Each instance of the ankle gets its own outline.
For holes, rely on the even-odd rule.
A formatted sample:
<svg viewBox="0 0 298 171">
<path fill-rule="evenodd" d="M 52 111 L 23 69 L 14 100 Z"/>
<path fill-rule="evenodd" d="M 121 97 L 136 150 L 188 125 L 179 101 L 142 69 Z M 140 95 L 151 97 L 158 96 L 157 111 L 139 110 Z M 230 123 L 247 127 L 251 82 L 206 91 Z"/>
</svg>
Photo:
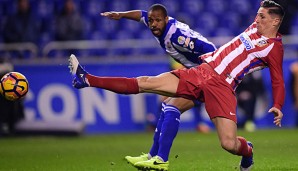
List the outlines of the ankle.
<svg viewBox="0 0 298 171">
<path fill-rule="evenodd" d="M 157 158 L 163 162 L 165 162 L 163 158 L 159 156 L 156 156 Z"/>
<path fill-rule="evenodd" d="M 149 161 L 152 157 L 152 156 L 149 152 L 148 154 L 148 159 Z"/>
</svg>

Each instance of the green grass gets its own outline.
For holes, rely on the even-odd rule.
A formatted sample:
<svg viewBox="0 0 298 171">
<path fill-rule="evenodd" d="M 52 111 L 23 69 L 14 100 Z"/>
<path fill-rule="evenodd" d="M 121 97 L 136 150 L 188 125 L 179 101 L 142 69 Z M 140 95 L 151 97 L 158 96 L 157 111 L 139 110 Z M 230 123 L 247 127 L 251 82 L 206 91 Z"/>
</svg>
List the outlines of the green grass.
<svg viewBox="0 0 298 171">
<path fill-rule="evenodd" d="M 137 170 L 125 162 L 123 158 L 127 155 L 138 155 L 142 152 L 147 152 L 151 146 L 152 138 L 152 133 L 139 133 L 137 134 L 124 134 L 100 135 L 73 137 L 55 137 L 49 136 L 4 138 L 0 139 L 0 171 L 122 171 Z M 235 170 L 239 163 L 241 157 L 232 155 L 221 149 L 216 133 L 204 134 L 200 134 L 196 132 L 180 132 L 175 141 L 170 156 L 170 171 L 231 171 Z M 291 171 L 298 170 L 298 130 L 292 129 L 275 129 L 273 130 L 259 130 L 253 133 L 239 131 L 239 135 L 243 136 L 254 143 L 254 147 L 255 163 L 254 170 L 259 171 Z"/>
</svg>

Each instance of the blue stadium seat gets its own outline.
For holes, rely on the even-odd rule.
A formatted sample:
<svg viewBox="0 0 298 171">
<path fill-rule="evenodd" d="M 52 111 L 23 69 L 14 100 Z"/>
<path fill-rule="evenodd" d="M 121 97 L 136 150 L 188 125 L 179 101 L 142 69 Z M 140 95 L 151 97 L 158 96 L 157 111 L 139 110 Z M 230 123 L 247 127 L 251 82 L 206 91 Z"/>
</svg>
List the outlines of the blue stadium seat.
<svg viewBox="0 0 298 171">
<path fill-rule="evenodd" d="M 203 1 L 189 0 L 182 0 L 184 1 L 180 1 L 181 11 L 182 12 L 186 14 L 194 15 L 199 16 L 202 11 L 203 11 L 204 7 L 204 5 Z"/>
<path fill-rule="evenodd" d="M 35 7 L 36 11 L 36 14 L 42 18 L 47 18 L 45 19 L 53 18 L 54 16 L 54 5 L 53 1 L 49 0 L 40 0 L 35 2 L 36 8 Z"/>
<path fill-rule="evenodd" d="M 219 23 L 218 19 L 220 18 L 218 17 L 212 13 L 208 12 L 203 12 L 205 13 L 201 13 L 196 22 L 196 25 L 193 27 L 196 27 L 210 31 L 216 29 Z"/>
<path fill-rule="evenodd" d="M 129 30 L 119 30 L 114 33 L 114 39 L 120 42 L 124 40 L 131 39 L 135 38 L 134 37 L 134 33 L 132 32 L 127 31 Z M 110 55 L 123 56 L 127 56 L 132 54 L 132 51 L 133 47 L 129 48 L 120 48 L 114 49 L 110 51 Z"/>
<path fill-rule="evenodd" d="M 162 50 L 161 46 L 160 49 L 158 43 L 159 42 L 157 42 L 149 29 L 145 28 L 141 30 L 140 30 L 137 36 L 137 39 L 145 41 L 151 40 L 149 41 L 156 41 L 156 47 L 159 47 L 157 48 L 137 48 L 133 49 L 133 54 L 138 55 L 158 55 L 166 53 Z M 155 46 L 154 44 L 153 46 Z"/>
<path fill-rule="evenodd" d="M 145 28 L 140 29 L 136 35 L 136 38 L 139 39 L 149 39 L 153 38 L 153 36 L 149 28 L 143 27 Z"/>
<path fill-rule="evenodd" d="M 165 5 L 166 9 L 167 7 L 168 15 L 169 15 L 175 18 L 176 18 L 176 17 L 175 13 L 176 15 L 177 11 L 181 10 L 179 8 L 180 5 L 178 1 L 166 0 L 164 0 L 160 3 L 164 5 Z"/>
<path fill-rule="evenodd" d="M 231 30 L 235 30 L 239 29 L 240 24 L 241 20 L 242 20 L 244 19 L 240 18 L 239 14 L 232 12 L 227 12 L 226 14 L 221 17 L 219 21 L 220 21 L 220 25 L 221 27 L 225 27 Z"/>
<path fill-rule="evenodd" d="M 134 35 L 136 35 L 135 33 L 137 33 L 142 29 L 140 28 L 145 28 L 145 25 L 141 23 L 131 20 L 129 20 L 123 19 L 125 20 L 113 21 L 115 22 L 119 22 L 119 30 L 122 31 L 127 31 L 129 33 L 134 33 L 133 35 L 134 36 L 130 38 L 132 38 L 137 37 Z"/>
<path fill-rule="evenodd" d="M 213 14 L 215 14 L 219 16 L 219 17 L 223 15 L 225 15 L 223 14 L 227 11 L 227 7 L 226 7 L 228 3 L 227 4 L 225 0 L 208 0 L 206 5 L 205 8 L 207 11 Z"/>
<path fill-rule="evenodd" d="M 45 45 L 51 41 L 53 41 L 53 37 L 54 38 L 53 34 L 52 34 L 48 32 L 43 32 L 45 33 L 42 33 L 39 39 L 39 45 L 37 45 L 41 48 L 43 48 Z"/>
<path fill-rule="evenodd" d="M 252 7 L 249 1 L 245 0 L 231 0 L 233 1 L 229 2 L 229 6 L 230 10 L 238 13 L 239 16 L 239 14 L 243 15 L 246 15 L 252 12 L 252 10 L 253 12 Z"/>
<path fill-rule="evenodd" d="M 222 36 L 235 36 L 235 34 L 236 36 L 235 31 L 233 31 L 233 30 L 226 27 L 219 27 L 215 29 L 213 35 L 211 35 L 215 37 Z"/>
<path fill-rule="evenodd" d="M 131 32 L 127 30 L 118 30 L 118 31 L 113 34 L 115 34 L 115 38 L 119 40 L 128 39 L 133 39 L 134 37 L 134 32 Z"/>
<path fill-rule="evenodd" d="M 103 19 L 99 20 L 95 23 L 96 25 L 96 30 L 103 32 L 105 34 L 107 34 L 110 39 L 115 39 L 115 31 L 116 33 L 118 29 L 119 31 L 119 22 L 111 20 L 107 18 L 101 18 Z"/>
<path fill-rule="evenodd" d="M 91 35 L 90 40 L 107 40 L 108 39 L 108 35 L 103 32 L 99 31 L 93 31 L 95 32 L 91 32 Z"/>
<path fill-rule="evenodd" d="M 99 0 L 101 1 L 95 0 L 83 0 L 85 1 L 81 1 L 80 6 L 82 14 L 88 16 L 86 17 L 91 16 L 100 16 L 98 15 L 102 12 L 105 12 L 107 10 L 106 7 L 106 0 Z"/>
<path fill-rule="evenodd" d="M 109 10 L 114 11 L 123 11 L 130 10 L 131 6 L 130 5 L 130 1 L 116 0 L 111 0 L 107 2 L 109 9 Z"/>
<path fill-rule="evenodd" d="M 84 29 L 83 30 L 83 39 L 86 40 L 91 39 L 91 33 L 93 32 L 94 28 L 93 22 L 92 22 L 91 18 L 87 17 L 84 15 L 82 17 Z"/>
<path fill-rule="evenodd" d="M 134 10 L 138 9 L 139 10 L 148 10 L 149 7 L 154 4 L 154 1 L 152 0 L 147 0 L 143 1 L 136 1 L 133 3 L 132 4 L 132 11 L 134 8 Z"/>
<path fill-rule="evenodd" d="M 109 39 L 107 34 L 103 33 L 105 32 L 98 31 L 94 31 L 90 33 L 90 37 L 89 40 L 105 40 Z M 86 53 L 90 56 L 103 56 L 107 55 L 107 49 L 97 48 L 99 49 L 88 49 L 88 53 Z"/>
</svg>

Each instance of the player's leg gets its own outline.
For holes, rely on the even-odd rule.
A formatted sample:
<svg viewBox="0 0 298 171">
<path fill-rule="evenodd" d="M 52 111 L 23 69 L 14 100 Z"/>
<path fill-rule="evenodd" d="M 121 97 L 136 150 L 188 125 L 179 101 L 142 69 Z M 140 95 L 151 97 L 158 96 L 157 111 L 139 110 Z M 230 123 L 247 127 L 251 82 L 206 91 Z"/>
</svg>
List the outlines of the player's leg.
<svg viewBox="0 0 298 171">
<path fill-rule="evenodd" d="M 195 103 L 191 100 L 189 100 L 182 98 L 168 98 L 163 102 L 167 104 L 163 108 L 162 114 L 159 120 L 154 137 L 153 145 L 150 151 L 150 156 L 156 156 L 151 159 L 147 161 L 144 161 L 136 163 L 135 166 L 139 168 L 143 168 L 161 170 L 168 170 L 169 162 L 168 160 L 171 147 L 176 136 L 177 135 L 180 123 L 180 115 L 185 111 L 193 107 Z M 157 165 L 153 163 L 160 163 Z"/>
<path fill-rule="evenodd" d="M 139 156 L 134 157 L 130 156 L 126 156 L 125 159 L 130 163 L 134 165 L 137 161 L 142 162 L 140 161 L 145 161 L 155 156 L 159 156 L 160 157 L 162 161 L 168 161 L 168 158 L 172 144 L 173 141 L 177 134 L 179 127 L 179 122 L 176 121 L 180 119 L 180 115 L 185 111 L 193 107 L 194 106 L 194 102 L 193 101 L 182 98 L 174 98 L 168 97 L 163 101 L 161 111 L 160 117 L 157 124 L 154 134 L 153 139 L 153 143 L 151 148 L 149 152 L 146 156 L 146 158 L 142 157 L 144 156 L 143 154 Z"/>
<path fill-rule="evenodd" d="M 253 147 L 251 143 L 247 141 L 246 140 L 245 138 L 237 136 L 237 126 L 235 122 L 229 119 L 222 117 L 217 117 L 212 119 L 212 121 L 214 124 L 216 128 L 218 135 L 222 148 L 231 153 L 235 155 L 237 155 L 242 156 L 242 160 L 240 166 L 240 170 L 250 170 L 253 164 Z"/>
<path fill-rule="evenodd" d="M 153 93 L 168 96 L 174 96 L 176 92 L 179 82 L 179 78 L 169 72 L 161 74 L 157 76 L 143 76 L 135 78 L 117 77 L 100 77 L 92 75 L 86 72 L 79 63 L 77 59 L 74 55 L 71 55 L 69 59 L 69 66 L 70 70 L 74 77 L 73 84 L 74 88 L 82 88 L 90 86 L 105 89 L 116 93 L 123 94 L 128 94 L 149 93 Z"/>
<path fill-rule="evenodd" d="M 155 130 L 153 138 L 153 143 L 149 152 L 149 155 L 152 156 L 152 157 L 157 155 L 159 147 L 159 140 L 161 132 L 162 126 L 164 121 L 165 111 L 166 103 L 164 102 L 163 101 L 162 106 L 159 119 L 158 120 Z"/>
<path fill-rule="evenodd" d="M 167 104 L 164 108 L 164 117 L 161 129 L 161 133 L 159 139 L 159 147 L 157 155 L 163 159 L 163 161 L 167 161 L 170 151 L 173 142 L 178 132 L 178 131 L 180 124 L 180 115 L 187 110 L 191 109 L 194 105 L 194 101 L 182 98 L 169 98 L 164 101 Z"/>
<path fill-rule="evenodd" d="M 157 155 L 159 147 L 159 140 L 162 126 L 164 119 L 164 107 L 167 105 L 163 102 L 162 104 L 160 116 L 156 126 L 153 138 L 153 143 L 149 152 L 150 153 L 144 154 L 139 155 L 141 156 L 134 156 L 136 157 L 130 156 L 126 156 L 125 158 L 129 163 L 133 165 L 138 162 L 145 161 L 146 161 Z"/>
<path fill-rule="evenodd" d="M 248 161 L 244 166 L 241 161 L 241 168 L 245 167 L 249 170 L 253 163 L 252 156 L 252 148 L 248 142 L 242 137 L 237 137 L 237 124 L 236 111 L 237 101 L 232 89 L 225 81 L 219 78 L 219 80 L 216 75 L 212 80 L 209 80 L 208 85 L 204 87 L 204 93 L 205 107 L 208 114 L 215 126 L 217 131 L 218 135 L 222 148 L 233 154 L 237 155 L 242 156 L 242 160 Z"/>
<path fill-rule="evenodd" d="M 162 105 L 161 115 L 160 116 L 155 132 L 153 141 L 153 145 L 150 151 L 151 156 L 155 156 L 158 155 L 160 147 L 160 141 L 163 141 L 164 138 L 160 139 L 160 134 L 161 134 L 165 137 L 172 137 L 170 143 L 174 139 L 176 135 L 178 130 L 179 124 L 173 124 L 169 123 L 169 120 L 180 120 L 180 115 L 185 111 L 193 107 L 193 101 L 182 98 L 174 98 L 168 97 L 170 98 L 165 99 Z M 163 158 L 166 162 L 168 158 L 168 152 L 164 153 L 166 154 L 161 154 L 163 152 L 160 152 L 160 156 L 167 156 Z M 168 135 L 168 130 L 176 130 L 172 132 L 174 134 Z M 165 124 L 164 125 L 164 120 L 166 120 Z M 163 150 L 166 147 L 162 147 Z M 164 142 L 161 144 L 165 144 Z M 174 119 L 169 119 L 172 118 Z M 166 146 L 168 145 L 163 145 Z"/>
</svg>

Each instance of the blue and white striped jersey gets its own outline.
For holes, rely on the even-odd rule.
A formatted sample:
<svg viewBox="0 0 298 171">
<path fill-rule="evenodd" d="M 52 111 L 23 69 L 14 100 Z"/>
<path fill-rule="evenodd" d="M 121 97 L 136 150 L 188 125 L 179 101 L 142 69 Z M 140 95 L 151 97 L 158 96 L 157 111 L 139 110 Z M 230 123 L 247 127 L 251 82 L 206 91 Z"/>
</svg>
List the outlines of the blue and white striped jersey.
<svg viewBox="0 0 298 171">
<path fill-rule="evenodd" d="M 166 52 L 168 54 L 178 62 L 188 68 L 201 64 L 200 55 L 216 50 L 215 45 L 204 37 L 199 33 L 191 29 L 188 25 L 178 21 L 170 16 L 167 25 L 165 31 L 161 37 L 155 37 L 157 41 L 158 41 L 160 45 Z M 142 10 L 142 16 L 140 22 L 143 22 L 149 29 L 148 19 L 148 15 L 147 11 Z"/>
</svg>

